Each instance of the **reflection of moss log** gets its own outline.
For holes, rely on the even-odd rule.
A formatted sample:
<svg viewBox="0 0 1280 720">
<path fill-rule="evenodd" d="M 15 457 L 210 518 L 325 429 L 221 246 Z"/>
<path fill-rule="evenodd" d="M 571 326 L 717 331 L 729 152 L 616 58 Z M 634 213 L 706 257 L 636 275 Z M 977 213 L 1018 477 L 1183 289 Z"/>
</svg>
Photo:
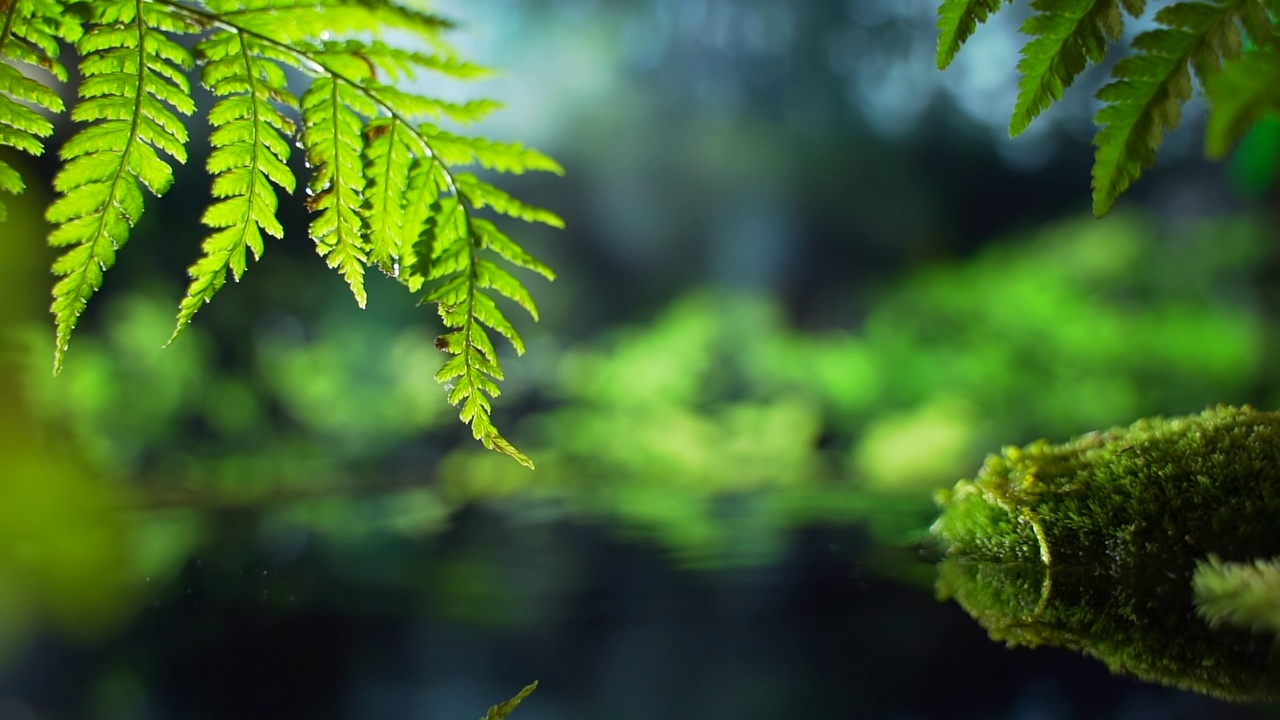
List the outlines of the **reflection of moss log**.
<svg viewBox="0 0 1280 720">
<path fill-rule="evenodd" d="M 1130 427 L 1092 433 L 1060 446 L 1041 442 L 988 457 L 978 476 L 938 495 L 942 513 L 931 531 L 944 552 L 938 589 L 943 598 L 953 597 L 997 639 L 1016 646 L 1060 645 L 1098 657 L 1116 671 L 1160 683 L 1231 698 L 1280 697 L 1280 652 L 1273 652 L 1274 637 L 1231 626 L 1211 627 L 1194 612 L 1191 578 L 1197 562 L 1213 554 L 1231 562 L 1280 555 L 1280 413 L 1223 407 L 1195 416 L 1141 421 Z"/>
</svg>

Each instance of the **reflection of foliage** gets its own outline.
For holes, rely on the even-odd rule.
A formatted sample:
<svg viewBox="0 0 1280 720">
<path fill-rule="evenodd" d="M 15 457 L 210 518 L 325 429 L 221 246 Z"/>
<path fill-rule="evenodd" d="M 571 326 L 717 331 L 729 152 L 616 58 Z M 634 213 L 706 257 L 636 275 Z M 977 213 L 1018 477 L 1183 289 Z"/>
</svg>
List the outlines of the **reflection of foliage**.
<svg viewBox="0 0 1280 720">
<path fill-rule="evenodd" d="M 306 205 L 315 214 L 308 231 L 320 256 L 347 281 L 360 307 L 366 303 L 365 269 L 377 267 L 436 304 L 449 334 L 440 343 L 460 359 L 445 366 L 440 382 L 462 376 L 449 398 L 484 445 L 529 462 L 498 434 L 489 419 L 489 400 L 503 375 L 481 323 L 520 344 L 520 337 L 483 290 L 515 299 L 533 314 L 533 304 L 519 280 L 479 254 L 486 248 L 510 263 L 552 276 L 477 210 L 560 226 L 553 214 L 527 205 L 461 168 L 476 165 L 495 173 L 562 170 L 554 160 L 516 143 L 500 143 L 444 130 L 435 123 L 474 124 L 499 106 L 494 101 L 448 102 L 405 87 L 409 81 L 431 78 L 475 79 L 487 71 L 457 58 L 442 37 L 451 24 L 438 16 L 387 0 L 328 0 L 308 7 L 283 0 L 194 2 L 109 0 L 16 0 L 4 6 L 4 32 L 0 34 L 0 143 L 40 156 L 54 124 L 22 103 L 59 115 L 68 109 L 42 73 L 28 77 L 10 63 L 47 71 L 63 83 L 70 77 L 61 60 L 63 46 L 75 45 L 80 95 L 68 114 L 83 127 L 64 144 L 54 187 L 61 196 L 48 207 L 49 244 L 66 250 L 54 264 L 55 369 L 61 369 L 73 329 L 145 209 L 143 188 L 160 197 L 174 184 L 173 161 L 187 161 L 187 120 L 196 108 L 188 72 L 199 67 L 199 84 L 218 99 L 209 110 L 213 202 L 200 219 L 212 231 L 190 271 L 191 285 L 179 309 L 176 336 L 227 281 L 244 275 L 249 255 L 262 256 L 265 235 L 280 239 L 285 232 L 277 216 L 277 188 L 292 193 L 297 183 L 288 161 L 295 140 L 310 167 Z M 25 189 L 21 173 L 0 159 L 0 189 L 16 194 Z M 300 96 L 289 88 L 287 72 L 301 72 L 313 80 Z"/>
<path fill-rule="evenodd" d="M 931 530 L 944 554 L 938 593 L 958 600 L 995 638 L 1017 646 L 1061 645 L 1096 656 L 1115 671 L 1178 687 L 1235 698 L 1274 697 L 1280 693 L 1271 638 L 1218 624 L 1219 619 L 1247 625 L 1266 615 L 1274 623 L 1274 593 L 1266 606 L 1259 601 L 1263 584 L 1274 586 L 1275 566 L 1224 566 L 1218 559 L 1270 558 L 1280 550 L 1276 528 L 1280 502 L 1280 414 L 1222 407 L 1196 416 L 1143 420 L 1129 427 L 1090 433 L 1062 446 L 1041 442 L 989 456 L 977 476 L 938 494 L 942 514 Z M 1191 623 L 1193 600 L 1192 570 L 1208 557 L 1194 580 L 1201 610 L 1213 623 Z"/>
<path fill-rule="evenodd" d="M 1275 84 L 1280 58 L 1273 50 L 1278 36 L 1270 14 L 1275 7 L 1259 0 L 1174 1 L 1159 10 L 1154 17 L 1157 28 L 1138 34 L 1132 41 L 1133 54 L 1120 60 L 1112 69 L 1113 80 L 1096 94 L 1103 104 L 1094 121 L 1101 127 L 1094 140 L 1097 150 L 1093 174 L 1094 213 L 1102 215 L 1154 159 L 1164 134 L 1179 125 L 1182 106 L 1192 96 L 1192 73 L 1206 89 L 1211 107 L 1206 148 L 1213 154 L 1222 155 L 1268 110 L 1277 108 Z M 1035 117 L 1057 100 L 1088 65 L 1103 61 L 1108 44 L 1120 40 L 1127 18 L 1141 17 L 1147 0 L 1036 0 L 1021 30 L 1029 37 L 1018 66 L 1022 76 L 1010 126 L 1011 135 L 1021 134 Z M 946 68 L 977 25 L 1002 8 L 1004 0 L 943 0 L 938 13 L 939 38 L 937 58 L 939 68 Z M 1241 55 L 1246 38 L 1261 49 Z"/>
</svg>

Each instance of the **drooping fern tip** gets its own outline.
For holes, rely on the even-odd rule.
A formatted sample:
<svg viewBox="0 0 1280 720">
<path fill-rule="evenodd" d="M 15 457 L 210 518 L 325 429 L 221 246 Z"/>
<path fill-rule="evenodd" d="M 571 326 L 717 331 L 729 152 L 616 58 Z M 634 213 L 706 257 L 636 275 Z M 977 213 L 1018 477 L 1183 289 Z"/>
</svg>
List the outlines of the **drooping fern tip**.
<svg viewBox="0 0 1280 720">
<path fill-rule="evenodd" d="M 360 307 L 366 303 L 365 271 L 376 267 L 437 306 L 446 331 L 438 346 L 451 356 L 435 377 L 452 386 L 447 397 L 483 444 L 531 466 L 531 462 L 499 434 L 490 418 L 503 369 L 487 331 L 498 332 L 521 354 L 524 342 L 493 298 L 501 295 L 537 318 L 536 306 L 524 285 L 504 264 L 553 278 L 551 270 L 527 253 L 485 214 L 562 227 L 556 214 L 521 202 L 466 169 L 473 165 L 493 173 L 564 172 L 552 158 L 518 143 L 492 141 L 445 128 L 477 122 L 500 106 L 492 100 L 446 102 L 418 89 L 437 77 L 473 80 L 488 71 L 458 58 L 442 36 L 452 23 L 430 13 L 389 0 L 9 0 L 0 4 L 0 143 L 31 155 L 41 155 L 54 127 L 50 117 L 69 112 L 55 84 L 68 82 L 67 63 L 77 66 L 80 78 L 69 114 L 79 128 L 58 151 L 62 163 L 53 182 L 58 195 L 48 208 L 49 244 L 64 251 L 54 264 L 55 372 L 62 368 L 73 329 L 146 208 L 145 194 L 162 196 L 173 183 L 173 163 L 187 162 L 190 117 L 196 113 L 191 76 L 216 98 L 204 117 L 212 127 L 206 168 L 212 176 L 212 200 L 200 220 L 209 229 L 178 310 L 174 339 L 230 277 L 238 281 L 266 248 L 265 238 L 286 239 L 277 214 L 280 190 L 292 195 L 300 185 L 290 165 L 293 144 L 302 148 L 310 173 L 303 184 L 311 217 L 308 234 L 319 255 L 345 280 Z M 0 189 L 16 195 L 26 187 L 20 172 L 0 158 Z"/>
<path fill-rule="evenodd" d="M 1094 214 L 1103 216 L 1146 168 L 1152 167 L 1165 135 L 1180 124 L 1182 107 L 1193 94 L 1193 75 L 1205 90 L 1210 107 L 1205 146 L 1209 156 L 1223 156 L 1264 113 L 1280 109 L 1280 94 L 1274 81 L 1280 74 L 1275 17 L 1280 9 L 1273 0 L 1187 0 L 1165 3 L 1154 15 L 1155 28 L 1139 33 L 1130 41 L 1130 53 L 1111 68 L 1112 80 L 1096 93 L 1103 106 L 1096 113 L 1095 158 L 1092 174 Z M 1010 123 L 1010 136 L 1021 134 L 1043 111 L 1050 107 L 1088 66 L 1103 62 L 1111 45 L 1122 41 L 1127 21 L 1141 17 L 1147 9 L 1147 0 L 1031 0 L 1031 13 L 1020 29 L 1028 38 L 1017 67 L 1021 77 Z M 975 29 L 1013 0 L 943 0 L 938 10 L 938 68 L 946 68 Z"/>
</svg>

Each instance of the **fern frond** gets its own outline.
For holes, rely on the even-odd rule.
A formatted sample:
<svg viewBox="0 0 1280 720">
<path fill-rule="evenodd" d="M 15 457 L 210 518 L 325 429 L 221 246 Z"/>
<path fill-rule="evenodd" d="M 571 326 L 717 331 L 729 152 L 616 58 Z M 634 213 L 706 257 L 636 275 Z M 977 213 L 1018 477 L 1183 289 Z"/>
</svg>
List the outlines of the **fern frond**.
<svg viewBox="0 0 1280 720">
<path fill-rule="evenodd" d="M 491 329 L 509 339 L 518 354 L 523 354 L 524 346 L 518 334 L 490 297 L 481 292 L 480 264 L 470 216 L 457 195 L 440 199 L 430 215 L 422 240 L 430 246 L 418 249 L 419 264 L 428 266 L 420 272 L 427 281 L 440 281 L 427 295 L 424 301 L 436 303 L 443 325 L 453 330 L 437 338 L 436 347 L 453 355 L 436 374 L 436 380 L 450 388 L 448 398 L 450 403 L 460 408 L 459 418 L 471 426 L 473 436 L 487 448 L 507 454 L 527 467 L 533 468 L 532 461 L 501 436 L 491 420 L 491 399 L 501 394 L 496 382 L 504 379 L 496 351 L 485 328 Z"/>
<path fill-rule="evenodd" d="M 348 283 L 360 307 L 365 307 L 367 297 L 363 282 L 363 271 L 368 259 L 359 210 L 363 203 L 365 180 L 363 165 L 363 124 L 361 117 L 377 116 L 377 106 L 354 85 L 329 77 L 319 77 L 301 97 L 303 130 L 302 141 L 313 173 L 308 184 L 308 208 L 317 213 L 310 226 L 310 233 L 320 255 L 325 258 L 329 267 L 338 270 Z"/>
<path fill-rule="evenodd" d="M 201 81 L 219 100 L 209 112 L 209 123 L 215 128 L 209 140 L 214 149 L 206 164 L 215 177 L 212 192 L 220 200 L 206 210 L 201 221 L 215 231 L 202 243 L 203 256 L 187 271 L 192 281 L 180 306 L 172 341 L 225 282 L 228 270 L 237 282 L 246 271 L 248 250 L 259 260 L 264 250 L 262 232 L 280 240 L 284 231 L 276 216 L 278 199 L 272 183 L 292 194 L 297 180 L 287 165 L 294 123 L 277 108 L 277 104 L 296 109 L 298 101 L 286 88 L 286 76 L 279 65 L 263 57 L 271 52 L 247 32 L 218 30 L 196 46 L 197 55 L 205 61 Z"/>
<path fill-rule="evenodd" d="M 1018 68 L 1021 73 L 1018 95 L 1010 122 L 1009 136 L 1020 135 L 1035 117 L 1062 97 L 1063 92 L 1085 68 L 1087 64 L 1100 62 L 1105 55 L 1107 43 L 1116 41 L 1124 28 L 1119 0 L 1036 0 L 1031 4 L 1035 13 L 1024 22 L 1021 32 L 1034 38 L 1024 46 Z"/>
<path fill-rule="evenodd" d="M 1013 2 L 1011 0 L 943 0 L 938 13 L 937 27 L 939 31 L 937 54 L 937 67 L 942 71 L 951 63 L 963 44 L 973 33 L 978 25 L 1000 9 L 1002 5 Z"/>
<path fill-rule="evenodd" d="M 297 182 L 288 164 L 295 133 L 310 170 L 306 205 L 314 213 L 308 232 L 321 256 L 346 279 L 360 307 L 365 305 L 364 270 L 372 262 L 416 292 L 432 283 L 424 301 L 436 303 L 447 332 L 439 341 L 453 356 L 437 375 L 477 439 L 529 465 L 529 460 L 499 434 L 489 416 L 502 372 L 488 332 L 498 332 L 521 354 L 524 342 L 493 299 L 500 295 L 538 317 L 531 294 L 497 259 L 553 277 L 551 272 L 474 211 L 485 208 L 528 221 L 563 226 L 560 219 L 456 168 L 474 163 L 499 172 L 563 171 L 555 161 L 531 148 L 448 133 L 430 122 L 475 123 L 500 106 L 491 100 L 449 102 L 399 88 L 426 73 L 470 80 L 489 70 L 457 58 L 438 34 L 450 24 L 433 15 L 389 0 L 133 0 L 14 0 L 0 7 L 0 58 L 37 65 L 65 79 L 57 54 L 60 41 L 74 41 L 81 56 L 80 101 L 70 115 L 85 126 L 61 150 L 64 165 L 54 180 L 60 196 L 48 210 L 53 247 L 70 247 L 55 264 L 54 312 L 57 325 L 55 368 L 60 367 L 74 325 L 144 209 L 142 187 L 159 196 L 173 183 L 171 160 L 186 161 L 184 116 L 194 111 L 187 73 L 197 61 L 173 36 L 202 33 L 196 47 L 203 85 L 217 98 L 209 113 L 214 202 L 200 219 L 211 231 L 189 273 L 192 281 L 179 308 L 174 338 L 230 277 L 238 281 L 264 250 L 264 235 L 281 238 L 277 188 L 292 193 Z M 36 110 L 62 111 L 59 95 L 5 63 L 0 63 L 0 144 L 38 154 L 53 125 Z M 429 42 L 430 52 L 400 48 L 380 39 L 403 29 Z M 300 70 L 313 80 L 299 99 L 289 92 L 285 70 Z M 0 190 L 20 191 L 23 181 L 11 167 L 0 162 Z M 77 16 L 74 8 L 89 8 L 92 17 Z M 301 117 L 297 129 L 288 110 Z"/>
<path fill-rule="evenodd" d="M 1205 148 L 1206 154 L 1214 158 L 1222 158 L 1266 112 L 1280 109 L 1280 53 L 1270 47 L 1247 53 L 1223 66 L 1222 71 L 1210 77 L 1204 87 L 1209 103 L 1209 114 L 1207 122 Z"/>
<path fill-rule="evenodd" d="M 12 0 L 3 14 L 3 26 L 0 30 L 0 59 L 40 67 L 64 82 L 68 76 L 58 58 L 60 40 L 73 41 L 79 38 L 80 24 L 66 21 L 66 8 L 56 0 Z M 43 155 L 45 139 L 53 133 L 52 122 L 25 104 L 30 104 L 53 114 L 64 112 L 64 104 L 57 92 L 35 79 L 28 77 L 7 62 L 0 62 L 0 145 L 11 147 L 33 156 Z M 0 189 L 16 196 L 26 188 L 19 172 L 8 163 L 0 159 Z M 4 205 L 0 203 L 0 222 L 6 218 L 7 212 Z"/>
<path fill-rule="evenodd" d="M 1116 199 L 1154 160 L 1164 134 L 1179 124 L 1182 105 L 1191 95 L 1191 67 L 1202 80 L 1218 69 L 1221 62 L 1239 56 L 1241 41 L 1238 23 L 1243 16 L 1262 9 L 1259 0 L 1213 0 L 1209 2 L 1182 2 L 1163 8 L 1154 18 L 1161 28 L 1142 33 L 1132 42 L 1136 54 L 1119 62 L 1113 70 L 1115 80 L 1098 91 L 1098 98 L 1106 104 L 1096 114 L 1095 121 L 1101 127 L 1094 140 L 1097 150 L 1093 174 L 1093 200 L 1095 214 L 1102 215 L 1113 205 Z"/>
<path fill-rule="evenodd" d="M 158 149 L 179 162 L 186 162 L 187 130 L 174 111 L 187 116 L 195 110 L 185 73 L 193 61 L 188 51 L 167 36 L 199 31 L 198 26 L 158 4 L 141 0 L 102 0 L 93 4 L 93 26 L 76 42 L 83 78 L 79 90 L 81 101 L 72 112 L 73 120 L 90 124 L 72 137 L 60 151 L 65 164 L 53 182 L 61 196 L 47 209 L 47 220 L 55 226 L 48 239 L 53 247 L 72 247 L 54 263 L 54 273 L 62 278 L 54 286 L 52 311 L 56 321 L 55 371 L 61 367 L 71 333 L 90 296 L 101 286 L 103 272 L 114 263 L 116 250 L 124 244 L 144 209 L 140 183 L 157 196 L 167 191 L 173 180 L 172 168 L 157 154 Z"/>
</svg>

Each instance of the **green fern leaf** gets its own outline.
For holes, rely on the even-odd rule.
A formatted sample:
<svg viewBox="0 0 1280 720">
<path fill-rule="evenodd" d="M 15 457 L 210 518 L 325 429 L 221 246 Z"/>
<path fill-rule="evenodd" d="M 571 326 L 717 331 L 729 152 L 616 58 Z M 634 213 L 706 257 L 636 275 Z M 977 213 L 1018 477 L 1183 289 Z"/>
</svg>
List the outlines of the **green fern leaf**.
<svg viewBox="0 0 1280 720">
<path fill-rule="evenodd" d="M 1192 89 L 1190 67 L 1203 79 L 1214 74 L 1221 62 L 1239 56 L 1241 41 L 1238 24 L 1244 15 L 1258 12 L 1261 6 L 1258 0 L 1214 0 L 1210 2 L 1183 2 L 1163 8 L 1154 19 L 1163 27 L 1138 35 L 1133 44 L 1136 54 L 1119 62 L 1112 73 L 1116 79 L 1098 92 L 1098 98 L 1105 103 L 1094 119 L 1101 128 L 1094 139 L 1097 150 L 1093 174 L 1094 213 L 1101 216 L 1113 205 L 1116 199 L 1141 173 L 1143 169 L 1152 165 L 1165 132 L 1174 129 L 1180 120 L 1182 104 L 1189 98 Z"/>
<path fill-rule="evenodd" d="M 472 229 L 481 248 L 491 250 L 499 256 L 512 264 L 532 271 L 541 275 L 548 280 L 555 280 L 555 275 L 548 266 L 532 257 L 501 231 L 491 222 L 483 218 L 472 218 Z"/>
<path fill-rule="evenodd" d="M 257 36 L 269 38 L 290 48 L 301 49 L 306 43 L 322 41 L 334 37 L 376 37 L 390 30 L 407 31 L 438 46 L 444 46 L 439 33 L 452 25 L 438 16 L 414 10 L 386 0 L 212 0 L 205 3 L 223 25 L 251 32 Z"/>
<path fill-rule="evenodd" d="M 59 94 L 13 67 L 18 62 L 44 68 L 63 81 L 68 75 L 57 59 L 61 42 L 74 42 L 81 57 L 79 98 L 71 119 L 86 124 L 63 146 L 54 188 L 61 194 L 48 210 L 51 246 L 68 248 L 55 264 L 54 312 L 57 326 L 55 369 L 60 367 L 75 323 L 144 210 L 143 188 L 161 196 L 173 182 L 172 160 L 187 161 L 185 116 L 195 110 L 186 73 L 197 63 L 175 35 L 202 34 L 195 46 L 203 84 L 217 99 L 209 112 L 213 203 L 200 219 L 210 229 L 178 313 L 174 338 L 230 278 L 238 281 L 264 250 L 264 235 L 281 238 L 277 188 L 292 194 L 297 182 L 288 164 L 296 127 L 286 111 L 296 110 L 301 120 L 297 140 L 312 171 L 307 184 L 310 235 L 321 257 L 344 277 L 361 307 L 365 305 L 364 270 L 372 262 L 436 305 L 447 331 L 439 343 L 452 356 L 437 374 L 462 418 L 484 444 L 530 464 L 493 426 L 489 413 L 503 375 L 489 333 L 497 332 L 523 354 L 523 341 L 494 299 L 500 295 L 538 318 L 531 294 L 497 259 L 555 277 L 489 221 L 472 215 L 479 208 L 561 228 L 561 219 L 455 168 L 473 164 L 498 172 L 563 171 L 557 162 L 531 148 L 448 133 L 430 122 L 476 123 L 501 105 L 490 100 L 445 101 L 400 88 L 425 73 L 466 80 L 487 75 L 488 69 L 458 59 L 439 34 L 451 25 L 434 15 L 387 0 L 207 0 L 201 3 L 168 0 L 13 0 L 0 9 L 0 129 L 0 144 L 38 155 L 53 126 L 43 114 L 63 111 Z M 381 38 L 403 30 L 428 42 L 429 53 L 390 45 Z M 0 190 L 19 193 L 25 185 L 16 169 L 0 161 Z M 314 79 L 299 99 L 289 92 L 285 69 L 298 70 Z"/>
<path fill-rule="evenodd" d="M 1123 20 L 1118 0 L 1035 0 L 1031 6 L 1036 12 L 1027 19 L 1020 31 L 1035 38 L 1024 46 L 1018 68 L 1021 73 L 1018 95 L 1010 124 L 1010 136 L 1016 136 L 1022 133 L 1036 116 L 1062 97 L 1063 92 L 1084 69 L 1088 63 L 1099 63 L 1105 55 L 1107 42 L 1117 40 L 1123 29 Z"/>
<path fill-rule="evenodd" d="M 443 325 L 451 330 L 437 339 L 437 347 L 452 356 L 436 374 L 436 380 L 449 388 L 448 402 L 460 408 L 459 418 L 471 426 L 473 436 L 486 447 L 508 455 L 527 467 L 533 468 L 531 460 L 513 446 L 498 432 L 491 419 L 491 399 L 501 394 L 496 383 L 504 378 L 496 352 L 485 326 L 508 338 L 519 355 L 524 351 L 523 343 L 515 329 L 486 294 L 481 292 L 480 263 L 471 219 L 458 196 L 440 199 L 430 212 L 421 243 L 429 245 L 418 250 L 419 272 L 426 280 L 440 282 L 426 296 L 424 301 L 436 303 Z M 486 281 L 490 287 L 505 282 L 487 274 Z"/>
<path fill-rule="evenodd" d="M 66 21 L 67 11 L 62 3 L 51 0 L 13 0 L 4 12 L 4 24 L 0 36 L 0 58 L 44 69 L 63 82 L 67 77 L 66 70 L 58 60 L 59 40 L 74 42 L 80 35 L 80 24 Z M 44 139 L 53 133 L 53 125 L 49 120 L 32 109 L 28 104 L 57 115 L 64 111 L 64 104 L 57 92 L 35 79 L 28 77 L 8 63 L 0 62 L 0 145 L 11 147 L 33 156 L 38 156 L 44 153 Z M 0 189 L 17 196 L 26 188 L 19 172 L 8 163 L 0 159 Z M 0 203 L 0 222 L 8 216 L 5 206 Z"/>
<path fill-rule="evenodd" d="M 471 209 L 486 208 L 524 220 L 562 227 L 562 221 L 551 212 L 528 205 L 471 175 L 454 173 L 453 166 L 474 163 L 487 164 L 505 171 L 547 170 L 561 172 L 560 166 L 545 155 L 516 144 L 503 144 L 445 133 L 430 124 L 412 125 L 413 121 L 439 114 L 452 114 L 474 119 L 495 105 L 491 103 L 446 106 L 400 91 L 382 81 L 411 79 L 423 71 L 469 74 L 469 67 L 440 61 L 440 56 L 409 51 L 381 44 L 346 41 L 320 43 L 308 57 L 368 99 L 372 106 L 357 110 L 347 125 L 358 126 L 357 114 L 371 119 L 363 129 L 364 178 L 362 211 L 369 258 L 413 289 L 437 281 L 424 300 L 435 303 L 446 328 L 453 331 L 441 337 L 441 346 L 456 356 L 439 371 L 437 380 L 452 385 L 449 398 L 479 441 L 528 465 L 530 461 L 499 434 L 491 419 L 491 398 L 498 396 L 502 371 L 488 331 L 503 335 L 521 355 L 525 351 L 522 338 L 485 290 L 490 290 L 523 305 L 536 319 L 536 309 L 527 291 L 508 273 L 477 256 L 481 243 L 474 229 Z M 304 134 L 303 143 L 309 150 L 314 142 L 328 140 Z M 308 124 L 308 97 L 303 96 L 304 124 Z M 424 216 L 419 208 L 431 207 Z"/>
<path fill-rule="evenodd" d="M 403 220 L 403 234 L 406 241 L 413 238 L 413 242 L 405 242 L 401 247 L 401 257 L 394 274 L 411 292 L 416 293 L 421 289 L 426 280 L 422 269 L 430 266 L 431 242 L 426 232 L 428 220 L 437 209 L 436 202 L 441 190 L 448 188 L 440 177 L 438 162 L 433 158 L 419 157 L 414 160 L 410 167 Z M 419 252 L 426 253 L 421 262 Z"/>
<path fill-rule="evenodd" d="M 1005 4 L 1013 0 L 944 0 L 939 9 L 937 24 L 939 38 L 937 52 L 937 67 L 943 71 L 952 61 L 965 41 L 973 34 L 978 24 L 985 22 L 990 15 L 995 13 Z"/>
<path fill-rule="evenodd" d="M 1266 112 L 1280 110 L 1280 52 L 1267 48 L 1247 53 L 1225 64 L 1220 72 L 1211 76 L 1204 85 L 1210 108 L 1206 129 L 1206 154 L 1213 158 L 1222 158 Z"/>
<path fill-rule="evenodd" d="M 490 184 L 480 180 L 472 174 L 466 173 L 455 176 L 455 182 L 458 190 L 474 208 L 490 207 L 495 212 L 532 223 L 541 223 L 557 228 L 563 228 L 564 224 L 562 219 L 547 210 L 523 203 L 505 192 Z"/>
<path fill-rule="evenodd" d="M 169 13 L 163 5 L 141 0 L 103 0 L 94 4 L 94 26 L 75 44 L 82 57 L 80 101 L 71 114 L 75 121 L 91 123 L 68 141 L 60 153 L 66 163 L 54 179 L 54 186 L 62 195 L 47 210 L 47 218 L 55 227 L 48 238 L 51 246 L 71 248 L 54 263 L 54 273 L 62 278 L 55 284 L 52 309 L 56 322 L 55 371 L 61 368 L 72 331 L 90 296 L 101 286 L 103 272 L 114 263 L 116 250 L 124 244 L 144 209 L 139 183 L 158 196 L 172 184 L 172 169 L 157 153 L 158 149 L 181 163 L 186 161 L 187 130 L 174 111 L 188 116 L 195 109 L 184 71 L 192 65 L 190 53 L 167 35 L 196 32 L 199 28 L 183 17 Z"/>
<path fill-rule="evenodd" d="M 209 123 L 215 128 L 209 140 L 214 149 L 208 160 L 208 170 L 215 175 L 212 194 L 220 200 L 206 210 L 201 221 L 215 231 L 203 242 L 203 255 L 188 271 L 192 281 L 180 306 L 172 341 L 225 282 L 228 271 L 237 282 L 246 271 L 248 251 L 258 260 L 264 251 L 262 233 L 278 239 L 283 238 L 283 229 L 276 217 L 278 199 L 272 183 L 292 194 L 296 181 L 287 164 L 295 124 L 276 107 L 276 103 L 296 108 L 299 103 L 286 88 L 286 76 L 278 64 L 265 59 L 263 43 L 245 32 L 216 31 L 195 48 L 205 63 L 201 82 L 220 98 L 209 112 Z"/>
<path fill-rule="evenodd" d="M 387 273 L 393 275 L 406 241 L 404 230 L 406 207 L 404 203 L 408 193 L 409 171 L 413 158 L 409 131 L 398 118 L 380 118 L 370 123 L 365 131 L 367 141 L 365 149 L 366 174 L 368 181 L 365 215 L 371 249 L 369 258 Z"/>
<path fill-rule="evenodd" d="M 426 130 L 430 138 L 433 151 L 447 164 L 453 166 L 463 166 L 477 164 L 487 169 L 502 173 L 519 174 L 530 171 L 545 172 L 562 175 L 564 171 L 560 164 L 542 153 L 518 143 L 507 143 L 460 136 L 429 126 Z"/>
<path fill-rule="evenodd" d="M 59 0 L 10 0 L 4 13 L 5 30 L 0 35 L 0 55 L 6 59 L 41 68 L 47 71 L 60 81 L 67 82 L 68 72 L 59 60 L 59 41 L 71 43 L 78 41 L 83 33 L 82 17 L 83 5 L 66 3 Z"/>
<path fill-rule="evenodd" d="M 303 129 L 302 140 L 313 173 L 308 184 L 308 208 L 318 214 L 310 226 L 310 233 L 320 255 L 325 258 L 329 267 L 338 270 L 350 286 L 359 306 L 363 308 L 367 300 L 363 282 L 363 270 L 368 261 L 359 210 L 363 203 L 365 180 L 362 162 L 363 141 L 361 116 L 370 117 L 377 115 L 377 107 L 353 85 L 327 76 L 315 80 L 301 98 Z"/>
<path fill-rule="evenodd" d="M 414 121 L 448 119 L 461 124 L 471 124 L 482 121 L 493 112 L 502 108 L 501 104 L 493 100 L 483 99 L 461 102 L 451 102 L 409 93 L 389 84 L 370 88 L 378 100 L 408 120 Z"/>
<path fill-rule="evenodd" d="M 390 0 L 359 0 L 359 4 L 368 9 L 378 20 L 383 28 L 388 29 L 407 31 L 441 49 L 448 49 L 442 38 L 442 33 L 455 28 L 456 24 L 444 17 L 416 8 L 409 7 Z"/>
</svg>

